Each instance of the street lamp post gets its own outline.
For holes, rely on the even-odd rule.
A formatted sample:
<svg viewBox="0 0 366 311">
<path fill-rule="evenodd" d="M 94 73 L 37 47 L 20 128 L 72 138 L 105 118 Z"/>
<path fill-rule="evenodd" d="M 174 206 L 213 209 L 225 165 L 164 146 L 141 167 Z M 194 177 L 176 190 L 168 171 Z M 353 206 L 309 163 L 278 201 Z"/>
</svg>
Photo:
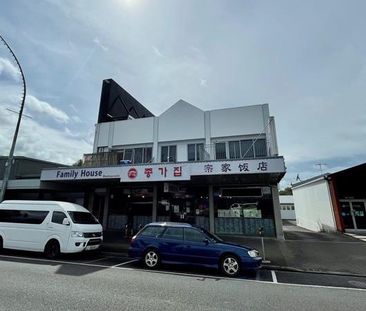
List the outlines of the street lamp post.
<svg viewBox="0 0 366 311">
<path fill-rule="evenodd" d="M 26 95 L 26 85 L 24 76 L 23 71 L 17 58 L 10 47 L 2 36 L 0 34 L 0 39 L 6 47 L 10 52 L 14 59 L 20 71 L 21 77 L 22 79 L 23 91 L 20 109 L 17 122 L 16 127 L 13 138 L 11 148 L 9 153 L 8 160 L 6 161 L 4 174 L 1 191 L 0 194 L 0 202 L 2 202 L 4 198 L 7 187 L 12 165 L 13 164 L 14 152 L 21 121 Z"/>
</svg>

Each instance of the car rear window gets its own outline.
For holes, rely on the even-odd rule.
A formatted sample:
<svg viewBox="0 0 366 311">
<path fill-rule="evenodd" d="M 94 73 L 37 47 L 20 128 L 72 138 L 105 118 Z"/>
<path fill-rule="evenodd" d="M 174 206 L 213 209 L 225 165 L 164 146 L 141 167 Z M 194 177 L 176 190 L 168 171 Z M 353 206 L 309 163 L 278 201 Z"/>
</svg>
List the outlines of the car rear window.
<svg viewBox="0 0 366 311">
<path fill-rule="evenodd" d="M 179 240 L 183 240 L 183 228 L 168 227 L 165 231 L 162 236 L 162 238 L 171 239 Z"/>
<path fill-rule="evenodd" d="M 158 236 L 160 234 L 164 231 L 165 228 L 161 226 L 148 226 L 140 232 L 139 236 L 154 237 Z"/>
</svg>

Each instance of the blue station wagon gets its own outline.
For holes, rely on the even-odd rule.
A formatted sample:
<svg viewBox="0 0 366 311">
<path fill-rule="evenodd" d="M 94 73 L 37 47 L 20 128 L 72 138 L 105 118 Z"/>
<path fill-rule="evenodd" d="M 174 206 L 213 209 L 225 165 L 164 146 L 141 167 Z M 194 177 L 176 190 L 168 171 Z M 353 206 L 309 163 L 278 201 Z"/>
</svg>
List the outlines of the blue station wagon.
<svg viewBox="0 0 366 311">
<path fill-rule="evenodd" d="M 186 223 L 160 222 L 148 224 L 132 238 L 129 250 L 129 257 L 140 259 L 147 268 L 154 269 L 158 267 L 161 263 L 174 264 L 199 265 L 212 268 L 218 268 L 224 275 L 232 277 L 237 276 L 243 270 L 255 270 L 261 267 L 262 260 L 258 251 L 244 246 L 225 242 L 221 239 L 202 228 L 196 227 Z"/>
</svg>

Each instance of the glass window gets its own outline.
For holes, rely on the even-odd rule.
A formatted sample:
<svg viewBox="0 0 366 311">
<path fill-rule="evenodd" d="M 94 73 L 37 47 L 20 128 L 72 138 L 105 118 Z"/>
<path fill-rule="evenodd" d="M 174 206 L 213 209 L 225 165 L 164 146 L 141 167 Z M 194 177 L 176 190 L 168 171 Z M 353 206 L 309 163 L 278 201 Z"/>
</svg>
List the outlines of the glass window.
<svg viewBox="0 0 366 311">
<path fill-rule="evenodd" d="M 168 156 L 168 146 L 162 146 L 161 149 L 161 162 L 167 162 Z"/>
<path fill-rule="evenodd" d="M 173 146 L 169 146 L 169 155 L 168 162 L 176 162 L 176 147 L 175 145 Z"/>
<path fill-rule="evenodd" d="M 163 236 L 161 237 L 168 239 L 183 240 L 183 228 L 168 227 L 163 234 Z"/>
<path fill-rule="evenodd" d="M 161 149 L 161 162 L 176 162 L 176 146 L 174 145 L 170 146 L 162 146 Z"/>
<path fill-rule="evenodd" d="M 188 161 L 199 161 L 204 159 L 204 144 L 202 143 L 198 143 L 200 144 L 188 144 Z"/>
<path fill-rule="evenodd" d="M 197 230 L 189 228 L 184 228 L 184 237 L 185 241 L 198 242 L 203 242 L 205 238 L 206 239 L 208 238 L 202 233 Z"/>
<path fill-rule="evenodd" d="M 197 160 L 195 158 L 195 146 L 196 148 L 195 144 L 188 144 L 188 161 L 193 161 Z"/>
<path fill-rule="evenodd" d="M 68 211 L 68 213 L 70 216 L 73 222 L 77 224 L 99 224 L 99 223 L 95 217 L 90 213 L 86 212 L 80 212 Z"/>
<path fill-rule="evenodd" d="M 142 163 L 143 161 L 143 148 L 135 148 L 134 151 L 134 159 L 133 163 L 138 164 Z"/>
<path fill-rule="evenodd" d="M 45 219 L 49 212 L 47 211 L 34 211 L 14 210 L 1 210 L 0 213 L 0 222 L 18 223 L 37 224 L 41 224 Z"/>
<path fill-rule="evenodd" d="M 146 236 L 155 237 L 159 235 L 164 231 L 165 227 L 161 226 L 148 226 L 138 235 L 141 236 Z"/>
<path fill-rule="evenodd" d="M 241 145 L 241 158 L 254 158 L 254 154 L 253 141 L 251 140 L 242 140 L 240 141 Z"/>
<path fill-rule="evenodd" d="M 64 218 L 67 218 L 65 214 L 63 212 L 59 212 L 55 211 L 57 212 L 53 212 L 52 219 L 51 221 L 54 223 L 62 224 Z"/>
<path fill-rule="evenodd" d="M 229 158 L 232 159 L 236 159 L 240 158 L 240 148 L 239 141 L 233 141 L 229 142 Z"/>
<path fill-rule="evenodd" d="M 196 144 L 196 160 L 199 161 L 204 160 L 204 144 L 202 143 L 198 144 Z"/>
<path fill-rule="evenodd" d="M 132 163 L 133 155 L 133 149 L 126 149 L 125 151 L 124 160 L 130 160 Z"/>
<path fill-rule="evenodd" d="M 226 159 L 226 146 L 225 142 L 221 142 L 223 143 L 216 143 L 215 146 L 216 155 L 216 159 Z"/>
<path fill-rule="evenodd" d="M 259 139 L 254 142 L 255 153 L 255 157 L 263 157 L 267 156 L 266 140 L 264 139 Z"/>
<path fill-rule="evenodd" d="M 124 158 L 124 150 L 121 150 L 117 151 L 117 164 L 119 164 L 121 160 L 122 161 Z"/>
<path fill-rule="evenodd" d="M 150 147 L 146 148 L 144 148 L 144 163 L 151 163 L 152 157 L 152 148 Z"/>
</svg>

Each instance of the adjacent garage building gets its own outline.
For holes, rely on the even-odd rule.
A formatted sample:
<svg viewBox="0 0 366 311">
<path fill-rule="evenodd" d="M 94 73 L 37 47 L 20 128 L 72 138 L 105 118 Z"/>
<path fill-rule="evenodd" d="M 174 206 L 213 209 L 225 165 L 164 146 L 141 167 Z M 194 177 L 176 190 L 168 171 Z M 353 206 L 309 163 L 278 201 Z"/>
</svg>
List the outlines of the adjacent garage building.
<svg viewBox="0 0 366 311">
<path fill-rule="evenodd" d="M 364 180 L 366 173 L 366 163 L 330 174 L 325 174 L 294 184 L 292 189 L 296 211 L 296 219 L 299 226 L 318 232 L 323 231 L 329 232 L 333 231 L 346 232 L 366 232 L 366 188 Z"/>
</svg>

